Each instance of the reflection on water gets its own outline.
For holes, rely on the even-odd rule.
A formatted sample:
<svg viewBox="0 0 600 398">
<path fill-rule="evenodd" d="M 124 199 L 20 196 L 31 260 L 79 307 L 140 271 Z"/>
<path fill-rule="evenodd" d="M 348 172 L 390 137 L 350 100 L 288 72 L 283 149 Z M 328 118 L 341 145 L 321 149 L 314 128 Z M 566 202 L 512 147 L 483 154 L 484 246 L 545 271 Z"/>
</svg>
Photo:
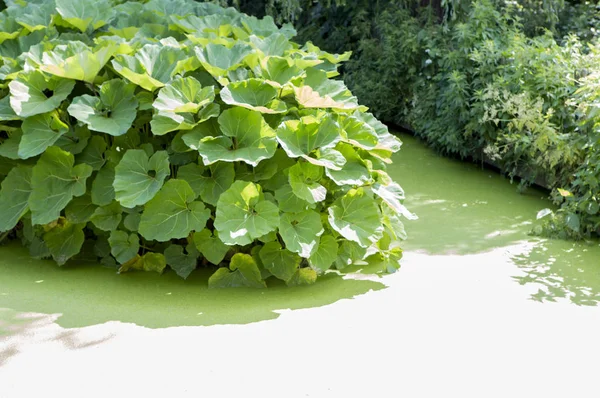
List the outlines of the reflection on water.
<svg viewBox="0 0 600 398">
<path fill-rule="evenodd" d="M 29 258 L 27 252 L 15 242 L 9 246 L 0 248 L 0 308 L 9 308 L 23 312 L 62 314 L 57 321 L 64 328 L 81 327 L 116 320 L 152 328 L 224 324 L 241 324 L 278 318 L 277 310 L 309 308 L 330 304 L 341 299 L 351 298 L 370 291 L 386 288 L 382 283 L 370 280 L 354 280 L 331 273 L 320 278 L 318 283 L 312 286 L 288 287 L 277 283 L 267 289 L 207 289 L 207 280 L 210 272 L 196 272 L 185 281 L 170 272 L 160 275 L 153 273 L 129 273 L 118 275 L 112 270 L 90 263 L 79 263 L 58 267 L 52 261 L 40 261 Z"/>
<path fill-rule="evenodd" d="M 549 301 L 553 302 L 559 299 L 566 299 L 577 305 L 596 306 L 600 301 L 600 254 L 597 243 L 590 244 L 567 242 L 552 240 L 546 240 L 538 243 L 530 253 L 515 256 L 513 260 L 525 274 L 513 278 L 522 285 L 533 283 L 539 285 L 539 290 L 531 298 L 541 302 Z"/>
<path fill-rule="evenodd" d="M 535 284 L 540 289 L 531 298 L 540 302 L 564 299 L 579 305 L 597 305 L 600 300 L 600 245 L 597 241 L 589 243 L 577 243 L 554 240 L 534 239 L 528 235 L 538 211 L 552 205 L 545 199 L 546 193 L 532 188 L 524 194 L 518 194 L 515 185 L 496 173 L 474 165 L 448 159 L 438 155 L 410 136 L 403 136 L 404 146 L 389 174 L 399 181 L 408 194 L 406 205 L 420 217 L 418 221 L 405 223 L 409 238 L 405 245 L 406 249 L 432 254 L 472 254 L 486 252 L 496 248 L 505 247 L 526 240 L 534 245 L 530 253 L 517 255 L 513 259 L 524 274 L 513 276 L 517 282 L 523 285 Z"/>
</svg>

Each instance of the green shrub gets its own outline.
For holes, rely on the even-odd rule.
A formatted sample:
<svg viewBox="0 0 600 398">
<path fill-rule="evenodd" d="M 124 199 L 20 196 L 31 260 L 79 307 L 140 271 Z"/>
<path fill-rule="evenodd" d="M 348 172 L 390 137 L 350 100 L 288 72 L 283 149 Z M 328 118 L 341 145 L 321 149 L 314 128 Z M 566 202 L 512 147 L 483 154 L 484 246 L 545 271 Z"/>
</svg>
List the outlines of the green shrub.
<svg viewBox="0 0 600 398">
<path fill-rule="evenodd" d="M 211 286 L 263 286 L 270 275 L 292 284 L 313 283 L 318 275 L 333 266 L 339 269 L 374 255 L 390 273 L 398 268 L 402 251 L 397 245 L 405 235 L 400 216 L 413 217 L 402 205 L 403 191 L 384 170 L 401 143 L 354 98 L 342 81 L 329 79 L 339 74 L 336 67 L 350 56 L 329 54 L 309 43 L 302 47 L 289 40 L 296 33 L 288 24 L 279 29 L 270 17 L 259 19 L 211 4 L 180 0 L 151 0 L 145 3 L 86 0 L 58 0 L 10 4 L 2 14 L 4 28 L 0 36 L 0 129 L 3 138 L 0 147 L 0 229 L 6 237 L 19 237 L 34 258 L 51 257 L 59 264 L 91 251 L 106 265 L 124 270 L 162 271 L 168 266 L 185 279 L 199 264 L 221 266 L 209 280 Z"/>
</svg>

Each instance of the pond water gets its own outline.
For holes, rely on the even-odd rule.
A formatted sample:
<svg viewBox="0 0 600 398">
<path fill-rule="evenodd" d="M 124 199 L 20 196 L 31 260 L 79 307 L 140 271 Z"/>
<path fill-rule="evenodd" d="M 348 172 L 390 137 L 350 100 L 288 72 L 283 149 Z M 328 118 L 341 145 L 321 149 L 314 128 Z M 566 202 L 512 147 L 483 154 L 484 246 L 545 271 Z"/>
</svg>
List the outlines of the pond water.
<svg viewBox="0 0 600 398">
<path fill-rule="evenodd" d="M 197 396 L 200 391 L 216 397 L 261 390 L 261 397 L 350 396 L 398 397 L 402 392 L 411 397 L 448 396 L 474 397 L 595 396 L 598 366 L 593 362 L 600 354 L 600 247 L 598 242 L 578 243 L 535 238 L 528 235 L 538 211 L 549 206 L 544 192 L 533 190 L 518 195 L 515 186 L 491 170 L 441 157 L 410 136 L 403 136 L 404 146 L 390 172 L 408 193 L 406 204 L 420 219 L 405 224 L 410 238 L 404 243 L 405 253 L 402 270 L 392 275 L 369 275 L 371 269 L 358 267 L 346 275 L 328 274 L 313 286 L 292 288 L 278 285 L 265 290 L 230 289 L 207 290 L 207 273 L 197 272 L 186 282 L 171 273 L 160 275 L 141 273 L 119 274 L 91 263 L 78 263 L 59 268 L 49 261 L 34 261 L 16 244 L 0 247 L 0 397 L 40 396 L 58 387 L 64 396 L 99 396 L 149 393 L 173 396 Z M 140 381 L 124 384 L 123 379 Z"/>
</svg>

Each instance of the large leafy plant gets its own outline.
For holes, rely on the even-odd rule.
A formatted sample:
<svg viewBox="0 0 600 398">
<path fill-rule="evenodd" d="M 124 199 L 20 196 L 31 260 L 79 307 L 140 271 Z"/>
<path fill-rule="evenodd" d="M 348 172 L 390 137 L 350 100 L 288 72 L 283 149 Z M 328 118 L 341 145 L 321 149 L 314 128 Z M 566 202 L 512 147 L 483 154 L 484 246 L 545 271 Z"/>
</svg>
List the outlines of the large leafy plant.
<svg viewBox="0 0 600 398">
<path fill-rule="evenodd" d="M 384 170 L 401 143 L 359 103 L 341 81 L 330 79 L 338 75 L 337 66 L 349 56 L 330 54 L 309 43 L 302 47 L 290 41 L 295 32 L 288 24 L 279 29 L 270 17 L 259 19 L 211 4 L 179 0 L 152 0 L 142 3 L 101 0 L 14 2 L 1 14 L 4 27 L 0 36 L 0 130 L 3 138 L 0 147 L 0 229 L 6 237 L 19 237 L 35 258 L 52 257 L 59 265 L 84 252 L 93 252 L 105 265 L 124 270 L 164 271 L 168 266 L 184 279 L 199 265 L 220 267 L 209 280 L 209 286 L 263 286 L 271 275 L 290 284 L 309 284 L 332 266 L 341 269 L 359 261 L 375 257 L 389 272 L 396 270 L 402 253 L 397 243 L 405 236 L 400 216 L 413 217 L 402 205 L 403 191 Z"/>
</svg>

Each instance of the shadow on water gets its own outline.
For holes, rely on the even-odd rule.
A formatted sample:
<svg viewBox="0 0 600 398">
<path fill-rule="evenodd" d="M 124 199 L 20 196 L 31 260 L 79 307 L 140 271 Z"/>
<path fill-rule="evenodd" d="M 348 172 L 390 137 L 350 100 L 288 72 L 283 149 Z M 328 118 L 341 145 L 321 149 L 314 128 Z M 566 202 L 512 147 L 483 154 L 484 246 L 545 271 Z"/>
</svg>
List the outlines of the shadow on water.
<svg viewBox="0 0 600 398">
<path fill-rule="evenodd" d="M 537 302 L 555 302 L 563 298 L 577 305 L 590 306 L 596 306 L 600 301 L 600 252 L 598 243 L 578 243 L 550 240 L 545 240 L 538 243 L 529 253 L 513 257 L 513 261 L 519 266 L 524 275 L 513 277 L 520 285 L 534 284 L 538 285 L 538 291 L 530 297 Z"/>
<path fill-rule="evenodd" d="M 34 337 L 37 342 L 51 341 L 60 343 L 65 349 L 74 350 L 82 349 L 102 344 L 115 336 L 112 333 L 106 334 L 99 338 L 87 336 L 85 336 L 76 329 L 70 329 L 66 330 L 56 326 L 55 323 L 57 315 L 25 313 L 4 308 L 0 308 L 0 368 L 11 359 L 20 353 L 20 340 L 24 338 Z M 12 341 L 12 336 L 18 336 L 17 341 Z"/>
<path fill-rule="evenodd" d="M 397 156 L 389 172 L 405 189 L 408 197 L 405 203 L 409 209 L 419 215 L 419 220 L 405 223 L 409 238 L 404 245 L 405 249 L 432 254 L 454 254 L 465 255 L 481 253 L 527 241 L 533 244 L 533 249 L 528 254 L 515 256 L 512 260 L 524 275 L 514 276 L 515 280 L 522 285 L 537 284 L 539 291 L 531 298 L 538 301 L 555 301 L 561 297 L 577 305 L 597 305 L 600 301 L 600 245 L 598 241 L 587 244 L 532 238 L 529 234 L 538 211 L 551 205 L 545 192 L 530 188 L 523 194 L 517 194 L 517 186 L 495 172 L 483 169 L 476 165 L 453 160 L 440 156 L 413 137 L 403 135 L 404 148 Z"/>
<path fill-rule="evenodd" d="M 151 328 L 159 328 L 177 326 L 195 326 L 221 324 L 242 324 L 278 318 L 277 310 L 310 308 L 330 304 L 342 299 L 348 299 L 371 291 L 386 288 L 383 284 L 375 281 L 350 279 L 334 274 L 327 274 L 321 277 L 316 284 L 310 286 L 290 287 L 276 284 L 266 289 L 208 289 L 207 282 L 210 272 L 197 271 L 187 280 L 182 280 L 171 272 L 160 275 L 153 273 L 134 272 L 119 275 L 113 270 L 101 267 L 92 263 L 78 263 L 59 267 L 50 261 L 33 260 L 17 243 L 0 248 L 0 308 L 9 308 L 16 311 L 50 314 L 63 314 L 55 321 L 64 328 L 76 328 L 113 321 L 119 321 Z"/>
</svg>

